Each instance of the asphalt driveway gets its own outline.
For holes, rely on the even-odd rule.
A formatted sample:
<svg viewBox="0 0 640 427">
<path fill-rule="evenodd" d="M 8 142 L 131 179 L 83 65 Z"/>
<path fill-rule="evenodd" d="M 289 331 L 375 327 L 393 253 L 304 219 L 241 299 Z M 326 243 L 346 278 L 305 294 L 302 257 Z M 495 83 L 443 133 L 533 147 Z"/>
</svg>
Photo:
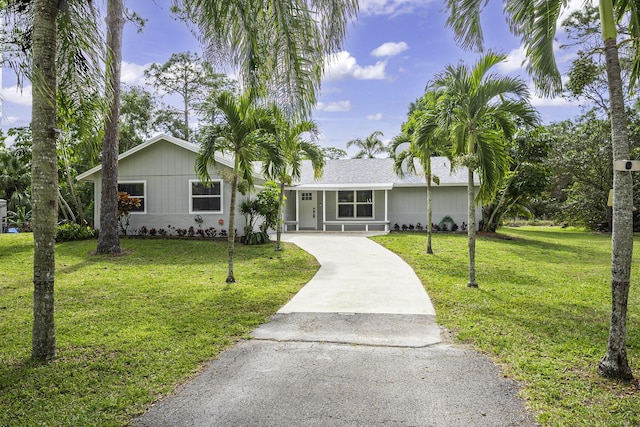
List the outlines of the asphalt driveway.
<svg viewBox="0 0 640 427">
<path fill-rule="evenodd" d="M 267 323 L 255 329 L 252 339 L 240 343 L 210 363 L 206 370 L 167 398 L 153 405 L 148 412 L 134 421 L 137 426 L 511 426 L 536 426 L 532 416 L 518 396 L 518 385 L 502 376 L 498 367 L 485 357 L 471 350 L 442 342 L 431 301 L 414 273 L 400 258 L 360 234 L 284 234 L 286 240 L 296 244 L 315 256 L 322 266 L 311 281 Z"/>
</svg>

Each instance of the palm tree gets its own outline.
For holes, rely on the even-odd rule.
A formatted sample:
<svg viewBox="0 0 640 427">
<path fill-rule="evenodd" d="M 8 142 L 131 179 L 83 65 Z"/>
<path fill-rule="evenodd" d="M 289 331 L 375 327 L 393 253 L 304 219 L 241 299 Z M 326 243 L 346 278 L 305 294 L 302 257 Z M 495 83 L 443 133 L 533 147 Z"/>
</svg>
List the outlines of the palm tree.
<svg viewBox="0 0 640 427">
<path fill-rule="evenodd" d="M 444 92 L 438 101 L 437 122 L 446 129 L 452 144 L 452 154 L 457 161 L 468 168 L 468 237 L 469 259 L 469 287 L 478 287 L 475 276 L 475 247 L 476 237 L 475 208 L 478 203 L 491 201 L 508 169 L 508 158 L 505 142 L 513 136 L 516 130 L 516 119 L 523 123 L 532 125 L 538 122 L 536 111 L 528 103 L 529 93 L 525 82 L 518 78 L 500 77 L 489 73 L 492 67 L 504 60 L 507 56 L 490 52 L 481 58 L 472 70 L 465 65 L 449 66 L 431 83 L 431 88 Z M 476 199 L 474 187 L 474 172 L 479 174 L 480 182 L 479 192 Z M 434 131 L 424 132 L 426 138 Z"/>
<path fill-rule="evenodd" d="M 33 62 L 31 71 L 33 76 L 32 121 L 31 125 L 33 138 L 32 153 L 32 191 L 34 250 L 34 319 L 32 341 L 32 358 L 44 361 L 52 359 L 56 353 L 56 344 L 54 316 L 55 236 L 57 225 L 57 205 L 58 183 L 56 143 L 56 133 L 51 131 L 56 128 L 56 78 L 57 20 L 59 4 L 57 0 L 36 0 L 34 6 L 33 32 L 32 36 Z"/>
<path fill-rule="evenodd" d="M 633 182 L 630 172 L 617 170 L 614 166 L 614 195 L 612 239 L 612 304 L 611 321 L 607 352 L 598 365 L 600 375 L 616 379 L 629 380 L 633 379 L 626 352 L 626 325 L 633 245 Z M 553 0 L 545 2 L 534 2 L 519 0 L 507 0 L 505 8 L 512 32 L 521 38 L 529 60 L 528 69 L 538 87 L 547 94 L 557 94 L 561 88 L 561 78 L 555 61 L 553 45 L 558 21 L 562 7 L 567 3 L 562 0 Z M 599 0 L 600 19 L 608 82 L 612 139 L 613 162 L 629 159 L 630 149 L 624 103 L 624 94 L 620 68 L 616 23 L 626 25 L 632 50 L 638 53 L 640 46 L 640 11 L 635 2 L 606 0 Z M 480 12 L 486 3 L 482 0 L 447 0 L 451 14 L 447 22 L 455 31 L 457 39 L 466 47 L 482 48 L 483 37 L 480 22 Z M 634 55 L 629 85 L 631 89 L 637 86 L 640 76 L 640 55 Z"/>
<path fill-rule="evenodd" d="M 280 188 L 278 212 L 276 228 L 276 251 L 281 250 L 281 237 L 284 200 L 284 188 L 285 184 L 291 183 L 293 179 L 300 178 L 302 170 L 302 161 L 307 159 L 311 161 L 315 179 L 322 176 L 325 160 L 322 149 L 316 144 L 303 139 L 304 133 L 308 134 L 314 139 L 318 133 L 317 123 L 307 120 L 292 122 L 284 116 L 280 110 L 276 109 L 275 115 L 276 119 L 275 135 L 276 143 L 280 148 L 284 157 L 284 163 L 275 168 L 275 177 L 280 183 Z"/>
<path fill-rule="evenodd" d="M 34 0 L 29 2 L 2 2 L 2 18 L 11 17 L 2 35 L 6 46 L 15 45 L 13 49 L 6 49 L 4 60 L 17 72 L 19 85 L 27 75 L 33 86 L 32 107 L 32 191 L 34 246 L 34 317 L 32 341 L 32 357 L 41 361 L 47 361 L 56 356 L 54 313 L 55 252 L 55 237 L 57 226 L 58 173 L 57 168 L 56 139 L 58 133 L 56 111 L 56 90 L 62 91 L 77 99 L 85 97 L 84 89 L 89 81 L 95 86 L 101 86 L 95 77 L 99 69 L 100 55 L 96 47 L 101 46 L 96 14 L 91 2 L 84 0 L 72 0 L 62 3 L 56 0 Z M 31 34 L 31 45 L 25 45 L 25 34 Z"/>
<path fill-rule="evenodd" d="M 358 0 L 314 0 L 310 2 L 305 0 L 250 0 L 244 1 L 174 0 L 176 10 L 182 12 L 185 18 L 193 22 L 197 28 L 194 32 L 207 47 L 207 58 L 238 67 L 243 87 L 262 96 L 268 94 L 282 104 L 306 115 L 316 103 L 316 93 L 320 85 L 325 57 L 339 49 L 346 30 L 346 25 L 355 15 L 358 9 Z"/>
<path fill-rule="evenodd" d="M 347 147 L 356 146 L 359 150 L 354 157 L 358 159 L 365 158 L 374 158 L 376 154 L 387 152 L 387 149 L 384 144 L 380 139 L 384 134 L 380 131 L 374 131 L 373 133 L 364 139 L 357 138 L 347 142 Z"/>
<path fill-rule="evenodd" d="M 427 211 L 427 254 L 433 254 L 432 241 L 432 207 L 431 184 L 433 182 L 439 185 L 439 178 L 431 174 L 431 154 L 427 151 L 423 151 L 418 147 L 414 138 L 404 133 L 393 138 L 389 151 L 390 155 L 394 162 L 394 171 L 399 177 L 403 177 L 406 172 L 417 173 L 416 162 L 421 164 L 427 187 L 426 207 Z"/>
<path fill-rule="evenodd" d="M 436 111 L 438 98 L 440 93 L 433 91 L 427 91 L 419 104 L 420 108 L 414 109 L 409 120 L 405 125 L 413 124 L 414 128 L 407 129 L 412 126 L 403 126 L 406 132 L 394 138 L 389 151 L 391 156 L 394 160 L 394 169 L 397 175 L 403 177 L 405 170 L 416 173 L 416 161 L 420 162 L 426 183 L 427 195 L 427 254 L 433 254 L 432 241 L 432 182 L 439 186 L 440 181 L 438 177 L 432 174 L 431 157 L 445 150 L 446 139 L 437 132 Z M 406 148 L 399 152 L 402 147 Z"/>
<path fill-rule="evenodd" d="M 102 168 L 100 214 L 100 231 L 96 250 L 96 254 L 119 254 L 121 251 L 119 239 L 118 214 L 118 171 L 119 133 L 120 99 L 120 84 L 122 51 L 122 36 L 124 24 L 124 7 L 123 0 L 108 0 L 107 23 L 108 75 L 109 111 L 105 121 L 105 129 L 102 147 Z"/>
<path fill-rule="evenodd" d="M 201 149 L 197 157 L 195 166 L 198 177 L 204 182 L 210 182 L 209 166 L 216 166 L 215 154 L 232 154 L 234 164 L 231 176 L 231 192 L 228 229 L 228 274 L 226 279 L 227 283 L 235 282 L 233 263 L 234 253 L 236 202 L 239 180 L 243 178 L 251 189 L 254 182 L 254 162 L 266 158 L 270 159 L 270 163 L 277 164 L 282 161 L 279 150 L 265 134 L 268 131 L 273 131 L 273 117 L 271 108 L 256 105 L 254 100 L 248 92 L 236 98 L 233 94 L 225 92 L 218 96 L 215 102 L 215 106 L 219 111 L 222 122 L 213 126 L 205 135 L 201 143 Z"/>
</svg>

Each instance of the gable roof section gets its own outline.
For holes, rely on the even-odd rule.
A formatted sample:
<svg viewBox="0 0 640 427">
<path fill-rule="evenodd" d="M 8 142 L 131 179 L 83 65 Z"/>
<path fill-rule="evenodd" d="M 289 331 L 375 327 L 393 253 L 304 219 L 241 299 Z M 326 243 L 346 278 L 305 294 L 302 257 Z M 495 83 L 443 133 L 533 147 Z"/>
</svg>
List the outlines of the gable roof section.
<svg viewBox="0 0 640 427">
<path fill-rule="evenodd" d="M 134 154 L 143 150 L 160 141 L 165 141 L 197 154 L 200 149 L 199 145 L 168 135 L 160 134 L 137 146 L 120 154 L 118 157 L 118 162 Z M 85 180 L 92 181 L 91 177 L 100 171 L 101 171 L 102 165 L 97 166 L 88 170 L 76 177 L 77 180 Z M 216 155 L 215 158 L 216 162 L 231 168 L 234 167 L 233 159 L 226 156 Z"/>
<path fill-rule="evenodd" d="M 394 171 L 394 160 L 390 158 L 374 158 L 370 159 L 350 159 L 328 160 L 325 165 L 323 176 L 317 180 L 314 180 L 312 166 L 310 161 L 304 161 L 302 169 L 301 178 L 293 183 L 289 188 L 304 190 L 320 190 L 353 189 L 365 188 L 370 189 L 391 189 L 395 187 L 426 186 L 426 182 L 420 166 L 416 164 L 417 174 L 406 172 L 402 178 L 398 177 Z M 468 180 L 466 167 L 460 167 L 451 172 L 451 161 L 445 157 L 432 157 L 432 174 L 440 178 L 440 186 L 466 186 Z M 477 178 L 475 184 L 478 185 Z"/>
</svg>

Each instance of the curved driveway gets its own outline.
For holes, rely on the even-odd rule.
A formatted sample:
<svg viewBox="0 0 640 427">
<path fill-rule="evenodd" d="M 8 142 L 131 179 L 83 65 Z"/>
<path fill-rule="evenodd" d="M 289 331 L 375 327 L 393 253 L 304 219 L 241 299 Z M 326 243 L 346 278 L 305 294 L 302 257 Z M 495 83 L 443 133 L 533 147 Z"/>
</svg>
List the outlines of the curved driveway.
<svg viewBox="0 0 640 427">
<path fill-rule="evenodd" d="M 401 259 L 362 235 L 301 233 L 285 235 L 285 240 L 295 243 L 317 257 L 322 266 L 316 276 L 268 322 L 254 331 L 252 340 L 246 340 L 224 352 L 200 374 L 172 395 L 152 406 L 149 411 L 134 421 L 135 426 L 255 426 L 384 427 L 419 426 L 429 427 L 510 426 L 535 426 L 532 416 L 517 397 L 518 385 L 500 375 L 500 369 L 489 360 L 475 352 L 441 343 L 432 305 L 417 277 Z"/>
<path fill-rule="evenodd" d="M 419 279 L 414 272 L 400 257 L 372 241 L 362 234 L 285 234 L 283 240 L 294 243 L 316 257 L 321 266 L 314 278 L 278 313 L 311 312 L 323 312 L 376 313 L 434 315 L 435 311 L 431 302 Z"/>
</svg>

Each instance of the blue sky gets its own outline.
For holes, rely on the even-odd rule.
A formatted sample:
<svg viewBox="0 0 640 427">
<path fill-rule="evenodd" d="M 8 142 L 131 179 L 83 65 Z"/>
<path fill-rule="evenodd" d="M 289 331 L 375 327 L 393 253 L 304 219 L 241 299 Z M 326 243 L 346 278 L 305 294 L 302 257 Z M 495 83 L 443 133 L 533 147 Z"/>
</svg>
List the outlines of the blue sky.
<svg viewBox="0 0 640 427">
<path fill-rule="evenodd" d="M 442 0 L 361 0 L 359 17 L 348 27 L 348 35 L 341 51 L 326 60 L 326 72 L 314 118 L 318 123 L 321 133 L 320 144 L 344 149 L 348 140 L 363 138 L 378 130 L 383 132 L 385 142 L 399 133 L 401 123 L 406 120 L 408 105 L 422 94 L 426 83 L 447 65 L 463 61 L 472 65 L 478 58 L 479 54 L 462 50 L 455 45 L 452 30 L 445 28 L 446 14 Z M 124 83 L 144 85 L 143 71 L 153 62 L 163 63 L 174 53 L 189 51 L 201 53 L 201 48 L 184 24 L 172 18 L 169 12 L 170 0 L 130 1 L 126 5 L 149 21 L 140 34 L 130 23 L 124 30 L 122 79 Z M 517 39 L 510 35 L 498 2 L 490 2 L 489 8 L 482 16 L 486 43 L 485 47 L 508 55 L 508 61 L 498 69 L 504 75 L 520 75 L 528 82 L 522 63 L 524 58 Z M 3 130 L 15 126 L 28 125 L 30 118 L 30 86 L 25 87 L 21 94 L 15 90 L 15 80 L 8 70 L 3 70 L 2 95 L 3 106 L 0 124 Z M 561 99 L 543 99 L 533 96 L 533 102 L 545 123 L 575 117 L 580 111 L 578 102 Z M 561 71 L 566 74 L 572 54 L 560 51 L 556 54 Z"/>
</svg>

